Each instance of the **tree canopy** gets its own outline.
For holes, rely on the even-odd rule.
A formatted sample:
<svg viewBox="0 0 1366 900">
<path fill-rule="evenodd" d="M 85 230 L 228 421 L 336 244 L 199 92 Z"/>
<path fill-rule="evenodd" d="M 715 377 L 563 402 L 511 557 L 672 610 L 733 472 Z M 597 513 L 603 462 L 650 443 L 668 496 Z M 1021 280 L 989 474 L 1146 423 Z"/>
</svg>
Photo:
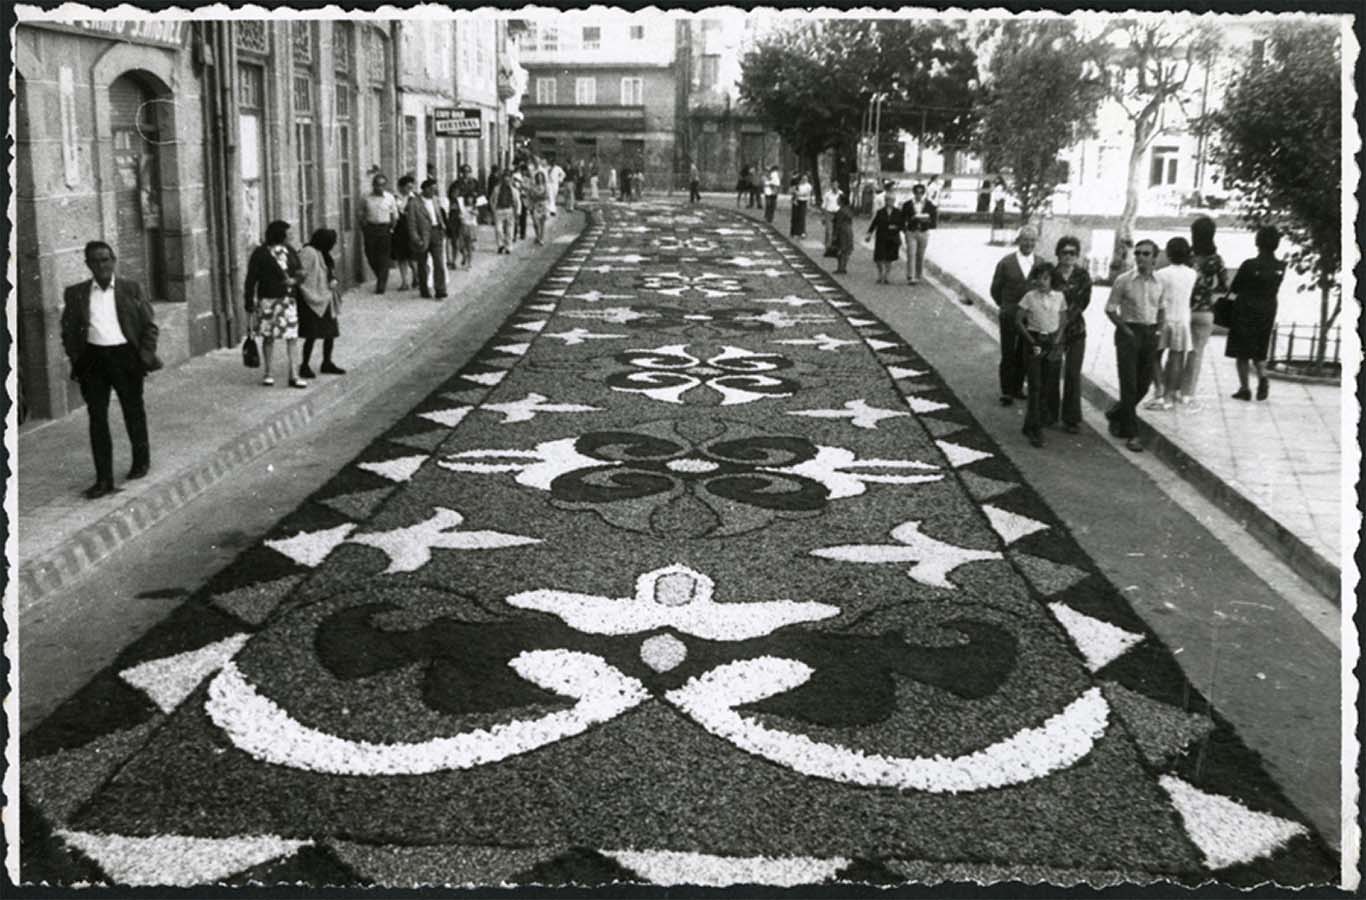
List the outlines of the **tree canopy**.
<svg viewBox="0 0 1366 900">
<path fill-rule="evenodd" d="M 1323 325 L 1330 325 L 1338 312 L 1327 313 L 1326 296 L 1337 284 L 1342 263 L 1341 180 L 1342 123 L 1341 40 L 1336 24 L 1286 23 L 1270 29 L 1263 61 L 1251 57 L 1230 84 L 1221 112 L 1214 118 L 1221 138 L 1215 156 L 1223 171 L 1223 182 L 1242 197 L 1244 219 L 1253 225 L 1274 224 L 1298 247 L 1288 258 L 1297 271 L 1314 274 L 1325 301 Z"/>
<path fill-rule="evenodd" d="M 1008 22 L 994 41 L 978 103 L 980 118 L 974 144 L 981 153 L 987 169 L 1006 172 L 1025 221 L 1048 200 L 1065 177 L 1059 154 L 1094 133 L 1096 112 L 1104 95 L 1104 85 L 1092 60 L 1093 54 L 1068 20 L 1036 23 Z"/>
<path fill-rule="evenodd" d="M 976 55 L 963 23 L 879 19 L 840 20 L 806 20 L 776 31 L 761 41 L 741 61 L 740 99 L 775 131 L 808 163 L 825 150 L 835 149 L 846 162 L 853 162 L 864 116 L 874 93 L 885 92 L 883 130 L 905 129 L 932 144 L 965 140 L 972 130 L 971 108 L 976 76 Z"/>
</svg>

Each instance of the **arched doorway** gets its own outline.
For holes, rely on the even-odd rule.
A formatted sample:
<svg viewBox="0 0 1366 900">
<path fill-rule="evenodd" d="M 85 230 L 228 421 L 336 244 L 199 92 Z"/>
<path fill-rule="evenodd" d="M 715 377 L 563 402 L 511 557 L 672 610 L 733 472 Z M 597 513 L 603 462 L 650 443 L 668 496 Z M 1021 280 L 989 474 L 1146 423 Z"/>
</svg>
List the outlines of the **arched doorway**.
<svg viewBox="0 0 1366 900">
<path fill-rule="evenodd" d="M 120 273 L 141 285 L 152 300 L 167 299 L 165 261 L 162 230 L 161 163 L 159 148 L 165 131 L 169 129 L 155 93 L 132 73 L 120 76 L 109 86 L 110 122 L 114 162 L 113 195 L 116 217 L 116 239 Z"/>
</svg>

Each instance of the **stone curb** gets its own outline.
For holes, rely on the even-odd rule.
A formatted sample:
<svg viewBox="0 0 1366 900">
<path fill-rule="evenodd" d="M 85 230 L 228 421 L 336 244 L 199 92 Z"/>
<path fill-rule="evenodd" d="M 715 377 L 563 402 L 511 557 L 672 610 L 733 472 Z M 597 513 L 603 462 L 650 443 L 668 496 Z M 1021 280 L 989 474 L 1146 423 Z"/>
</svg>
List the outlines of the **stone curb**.
<svg viewBox="0 0 1366 900">
<path fill-rule="evenodd" d="M 461 313 L 463 305 L 449 301 L 438 314 L 423 322 L 376 365 L 342 379 L 318 382 L 296 403 L 223 443 L 207 460 L 167 475 L 160 483 L 62 540 L 59 544 L 20 563 L 17 574 L 20 612 L 25 612 L 47 596 L 76 581 L 131 540 L 148 531 L 228 476 L 297 432 L 320 415 L 346 398 L 381 388 L 388 375 L 408 361 L 416 351 L 439 338 L 447 324 Z M 576 234 L 572 228 L 565 232 L 577 238 L 601 213 L 586 210 L 586 220 Z M 547 272 L 563 258 L 562 251 L 545 263 Z M 494 269 L 479 278 L 487 279 Z"/>
<path fill-rule="evenodd" d="M 1148 423 L 1140 420 L 1140 433 L 1149 451 L 1207 499 L 1236 520 L 1264 546 L 1337 606 L 1341 604 L 1340 592 L 1341 570 L 1257 505 Z M 977 293 L 938 265 L 926 259 L 925 268 L 947 288 L 987 310 L 997 312 L 995 303 Z M 1118 397 L 1083 373 L 1082 380 L 1083 396 L 1096 407 L 1104 409 L 1117 402 Z"/>
</svg>

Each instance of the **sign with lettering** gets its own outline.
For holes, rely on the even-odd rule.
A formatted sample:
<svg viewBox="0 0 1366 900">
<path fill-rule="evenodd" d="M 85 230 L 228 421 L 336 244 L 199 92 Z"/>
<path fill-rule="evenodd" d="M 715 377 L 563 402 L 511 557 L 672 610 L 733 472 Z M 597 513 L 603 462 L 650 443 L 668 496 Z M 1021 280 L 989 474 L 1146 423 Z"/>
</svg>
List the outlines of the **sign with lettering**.
<svg viewBox="0 0 1366 900">
<path fill-rule="evenodd" d="M 436 135 L 447 137 L 479 137 L 482 133 L 482 110 L 477 108 L 434 108 L 432 112 Z"/>
<path fill-rule="evenodd" d="M 181 47 L 189 29 L 189 23 L 185 20 L 169 20 L 162 18 L 150 18 L 131 20 L 109 19 L 69 21 L 31 21 L 26 24 L 35 26 L 88 34 L 95 33 L 113 39 L 176 48 Z"/>
</svg>

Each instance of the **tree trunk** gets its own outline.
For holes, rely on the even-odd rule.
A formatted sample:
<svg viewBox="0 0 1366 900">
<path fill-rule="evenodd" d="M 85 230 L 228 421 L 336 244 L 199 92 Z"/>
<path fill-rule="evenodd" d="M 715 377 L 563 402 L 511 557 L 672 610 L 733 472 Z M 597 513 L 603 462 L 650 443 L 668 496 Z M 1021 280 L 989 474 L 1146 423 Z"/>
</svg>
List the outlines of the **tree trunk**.
<svg viewBox="0 0 1366 900">
<path fill-rule="evenodd" d="M 1124 207 L 1115 229 L 1114 240 L 1109 268 L 1109 276 L 1111 280 L 1129 268 L 1142 187 L 1143 163 L 1148 145 L 1155 131 L 1156 115 L 1145 114 L 1134 121 L 1134 140 L 1130 155 Z"/>
<path fill-rule="evenodd" d="M 1321 298 L 1318 337 L 1313 360 L 1315 369 L 1322 369 L 1326 359 L 1328 340 L 1328 333 L 1340 312 L 1340 303 L 1330 312 L 1329 306 L 1332 293 L 1332 285 L 1325 279 L 1320 282 Z"/>
</svg>

